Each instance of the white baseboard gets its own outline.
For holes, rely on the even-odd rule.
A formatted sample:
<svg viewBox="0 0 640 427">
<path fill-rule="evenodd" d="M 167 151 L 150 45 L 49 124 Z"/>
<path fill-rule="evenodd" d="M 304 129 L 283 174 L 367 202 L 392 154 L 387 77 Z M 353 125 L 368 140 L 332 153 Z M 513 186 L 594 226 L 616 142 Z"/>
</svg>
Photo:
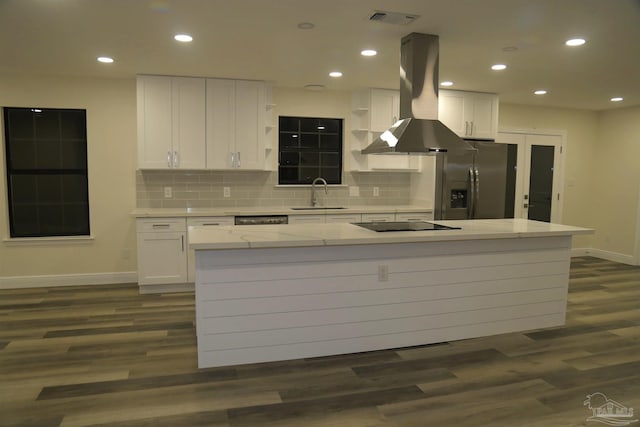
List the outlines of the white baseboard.
<svg viewBox="0 0 640 427">
<path fill-rule="evenodd" d="M 0 277 L 0 289 L 8 289 L 31 288 L 43 287 L 66 286 L 91 285 L 117 284 L 120 283 L 137 283 L 137 272 L 133 271 L 131 272 L 93 273 L 79 274 L 57 275 L 25 276 L 18 276 Z"/>
<path fill-rule="evenodd" d="M 576 248 L 571 250 L 571 257 L 582 256 L 591 256 L 615 262 L 631 265 L 636 265 L 633 256 L 599 249 L 591 248 Z"/>
</svg>

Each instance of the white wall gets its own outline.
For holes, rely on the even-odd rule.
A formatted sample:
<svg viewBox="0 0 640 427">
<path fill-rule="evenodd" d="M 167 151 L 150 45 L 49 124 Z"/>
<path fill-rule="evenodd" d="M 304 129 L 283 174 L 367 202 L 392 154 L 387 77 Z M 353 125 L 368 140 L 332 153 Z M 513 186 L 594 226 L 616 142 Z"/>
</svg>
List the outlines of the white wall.
<svg viewBox="0 0 640 427">
<path fill-rule="evenodd" d="M 594 181 L 593 186 L 593 207 L 598 207 L 593 210 L 593 224 L 597 231 L 593 240 L 593 247 L 597 249 L 596 255 L 611 257 L 629 257 L 633 255 L 638 233 L 639 202 L 640 184 L 640 107 L 630 107 L 603 112 L 599 114 L 597 143 L 594 154 L 596 160 L 593 166 Z"/>
<path fill-rule="evenodd" d="M 82 243 L 44 243 L 36 245 L 6 242 L 9 237 L 4 154 L 0 169 L 0 286 L 23 283 L 15 277 L 50 275 L 104 275 L 106 280 L 114 280 L 114 272 L 117 280 L 136 277 L 126 272 L 136 272 L 135 227 L 130 213 L 135 207 L 136 121 L 135 80 L 94 79 L 57 77 L 40 77 L 1 75 L 0 80 L 0 106 L 66 108 L 87 109 L 87 117 L 90 217 L 91 234 L 95 239 Z M 100 281 L 101 277 L 82 277 L 81 281 Z"/>
</svg>

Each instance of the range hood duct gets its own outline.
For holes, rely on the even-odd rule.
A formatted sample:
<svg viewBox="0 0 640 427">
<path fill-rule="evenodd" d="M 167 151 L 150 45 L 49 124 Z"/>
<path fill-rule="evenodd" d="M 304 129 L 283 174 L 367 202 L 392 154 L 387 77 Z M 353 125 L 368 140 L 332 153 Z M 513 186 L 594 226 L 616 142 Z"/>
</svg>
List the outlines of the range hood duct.
<svg viewBox="0 0 640 427">
<path fill-rule="evenodd" d="M 412 33 L 402 38 L 401 45 L 400 84 L 400 120 L 374 140 L 371 144 L 361 151 L 362 154 L 410 154 L 433 155 L 446 152 L 461 152 L 475 149 L 438 120 L 438 90 L 439 40 L 438 36 L 418 33 Z"/>
</svg>

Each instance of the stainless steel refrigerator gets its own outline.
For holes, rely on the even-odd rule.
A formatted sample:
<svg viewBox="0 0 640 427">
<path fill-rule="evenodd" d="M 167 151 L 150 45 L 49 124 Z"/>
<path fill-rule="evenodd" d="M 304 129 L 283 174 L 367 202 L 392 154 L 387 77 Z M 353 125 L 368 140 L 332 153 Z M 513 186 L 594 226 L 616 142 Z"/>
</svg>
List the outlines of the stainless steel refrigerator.
<svg viewBox="0 0 640 427">
<path fill-rule="evenodd" d="M 434 206 L 434 219 L 475 219 L 512 218 L 514 213 L 517 145 L 475 141 L 468 141 L 475 149 L 459 154 L 445 153 L 436 157 L 436 184 Z"/>
</svg>

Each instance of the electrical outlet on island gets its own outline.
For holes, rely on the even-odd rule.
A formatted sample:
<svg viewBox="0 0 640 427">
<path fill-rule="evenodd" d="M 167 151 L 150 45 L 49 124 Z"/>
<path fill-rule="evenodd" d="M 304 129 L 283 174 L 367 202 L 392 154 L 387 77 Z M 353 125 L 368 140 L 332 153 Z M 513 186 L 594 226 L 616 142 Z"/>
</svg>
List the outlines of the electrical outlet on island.
<svg viewBox="0 0 640 427">
<path fill-rule="evenodd" d="M 359 187 L 357 186 L 350 186 L 349 189 L 349 196 L 352 197 L 358 197 L 360 196 Z"/>
<path fill-rule="evenodd" d="M 227 198 L 231 197 L 231 192 L 230 187 L 223 187 L 223 195 L 226 199 Z"/>
</svg>

